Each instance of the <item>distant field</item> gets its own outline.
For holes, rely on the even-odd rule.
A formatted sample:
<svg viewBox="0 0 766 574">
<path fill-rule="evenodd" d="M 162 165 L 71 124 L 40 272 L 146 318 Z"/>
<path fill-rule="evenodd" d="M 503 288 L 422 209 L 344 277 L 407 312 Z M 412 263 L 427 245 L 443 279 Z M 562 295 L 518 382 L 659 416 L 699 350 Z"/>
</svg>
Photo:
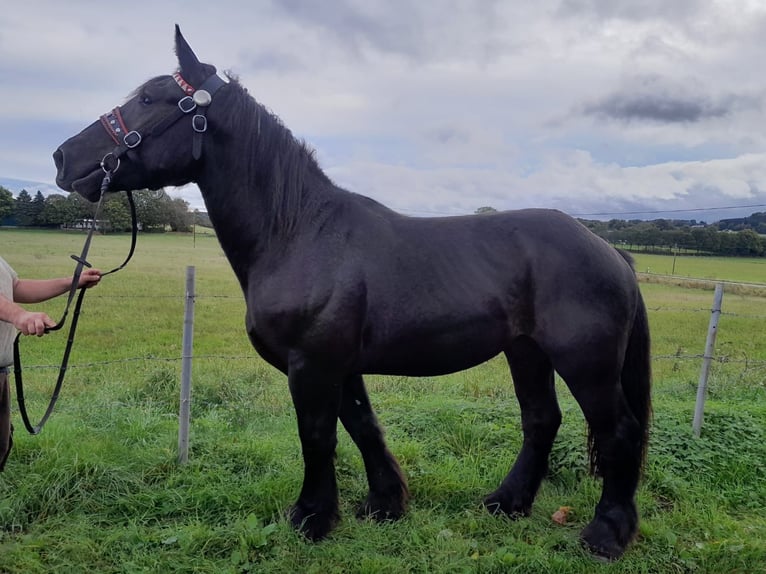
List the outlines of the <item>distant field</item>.
<svg viewBox="0 0 766 574">
<path fill-rule="evenodd" d="M 681 255 L 675 257 L 675 270 L 674 266 L 674 257 L 670 255 L 655 255 L 636 253 L 632 253 L 636 263 L 636 270 L 642 272 L 668 275 L 673 274 L 680 277 L 691 277 L 703 279 L 712 279 L 766 284 L 766 258 L 742 258 L 708 257 Z"/>
<path fill-rule="evenodd" d="M 701 439 L 691 438 L 691 421 L 713 292 L 665 284 L 642 283 L 653 338 L 654 420 L 647 468 L 638 499 L 642 520 L 639 538 L 617 564 L 599 565 L 579 546 L 578 531 L 590 520 L 601 486 L 587 474 L 583 417 L 563 382 L 557 382 L 564 421 L 553 450 L 551 468 L 530 518 L 514 521 L 489 516 L 479 503 L 503 479 L 521 444 L 519 412 L 505 361 L 501 356 L 470 370 L 443 377 L 366 377 L 372 400 L 409 482 L 412 498 L 409 514 L 399 523 L 377 525 L 354 518 L 355 507 L 367 490 L 361 458 L 345 432 L 340 429 L 337 466 L 343 521 L 328 541 L 312 545 L 293 532 L 282 515 L 298 494 L 303 474 L 296 425 L 285 377 L 257 358 L 244 331 L 245 307 L 238 284 L 213 235 L 200 233 L 140 235 L 134 262 L 88 293 L 62 398 L 47 427 L 39 437 L 26 436 L 16 415 L 17 445 L 5 473 L 0 474 L 0 572 L 42 574 L 53 572 L 362 573 L 666 573 L 766 573 L 766 335 L 766 297 L 725 293 Z M 22 276 L 38 278 L 72 273 L 70 253 L 80 253 L 84 234 L 0 229 L 0 252 Z M 178 395 L 183 319 L 185 266 L 196 266 L 196 285 L 191 454 L 188 466 L 176 465 Z M 21 341 L 30 407 L 39 417 L 56 373 L 65 334 Z M 766 260 L 682 257 L 676 260 L 676 274 L 733 281 L 766 282 Z M 130 244 L 127 234 L 94 237 L 91 261 L 105 271 L 121 262 Z M 669 274 L 672 257 L 636 255 L 638 271 Z M 561 505 L 573 507 L 571 522 L 562 526 L 550 519 Z M 64 299 L 38 306 L 58 319 Z"/>
</svg>

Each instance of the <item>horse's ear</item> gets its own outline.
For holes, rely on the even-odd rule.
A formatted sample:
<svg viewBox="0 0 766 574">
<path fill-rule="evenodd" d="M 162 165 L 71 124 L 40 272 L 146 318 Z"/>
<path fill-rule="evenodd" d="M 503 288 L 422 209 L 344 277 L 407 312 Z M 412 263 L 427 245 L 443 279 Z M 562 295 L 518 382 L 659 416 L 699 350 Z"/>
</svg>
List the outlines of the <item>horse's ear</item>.
<svg viewBox="0 0 766 574">
<path fill-rule="evenodd" d="M 201 63 L 183 36 L 177 23 L 175 29 L 175 48 L 181 74 L 185 79 L 193 85 L 201 84 L 208 76 L 215 72 L 215 67 L 208 64 Z"/>
<path fill-rule="evenodd" d="M 178 23 L 175 26 L 175 49 L 179 64 L 180 69 L 186 71 L 187 73 L 197 69 L 200 67 L 200 62 L 183 36 Z"/>
</svg>

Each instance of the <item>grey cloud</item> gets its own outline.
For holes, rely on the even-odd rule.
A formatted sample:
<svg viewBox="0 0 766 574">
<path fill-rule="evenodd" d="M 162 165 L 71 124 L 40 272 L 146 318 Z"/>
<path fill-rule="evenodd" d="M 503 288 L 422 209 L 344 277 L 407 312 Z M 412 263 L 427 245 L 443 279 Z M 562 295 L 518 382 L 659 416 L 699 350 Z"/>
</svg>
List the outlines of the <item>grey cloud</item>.
<svg viewBox="0 0 766 574">
<path fill-rule="evenodd" d="M 715 102 L 703 97 L 691 97 L 687 99 L 676 96 L 657 94 L 642 94 L 616 93 L 596 103 L 585 107 L 585 114 L 610 119 L 629 121 L 650 121 L 664 123 L 678 123 L 695 122 L 710 118 L 720 117 L 728 114 L 730 110 L 724 103 Z"/>
<path fill-rule="evenodd" d="M 336 1 L 329 5 L 308 0 L 281 0 L 273 5 L 286 16 L 299 22 L 303 25 L 322 29 L 335 35 L 335 40 L 348 45 L 350 49 L 357 51 L 365 41 L 384 51 L 399 52 L 408 55 L 418 55 L 423 49 L 421 37 L 424 26 L 417 9 L 417 4 L 391 5 L 386 14 L 375 14 L 370 11 L 365 12 L 358 3 L 343 1 Z"/>
<path fill-rule="evenodd" d="M 709 3 L 701 0 L 562 0 L 559 6 L 558 15 L 566 17 L 582 15 L 604 19 L 647 20 L 647 19 L 686 20 L 705 10 L 709 7 Z"/>
<path fill-rule="evenodd" d="M 442 126 L 427 131 L 423 134 L 426 140 L 439 144 L 448 144 L 455 143 L 466 144 L 470 142 L 471 138 L 470 134 L 466 131 L 457 127 L 451 126 Z"/>
<path fill-rule="evenodd" d="M 277 50 L 264 49 L 252 54 L 241 53 L 240 59 L 244 64 L 247 69 L 262 71 L 271 71 L 278 72 L 282 74 L 291 72 L 304 70 L 307 68 L 307 64 L 299 58 L 296 54 Z"/>
<path fill-rule="evenodd" d="M 581 109 L 585 115 L 608 120 L 666 123 L 695 123 L 710 119 L 721 118 L 742 110 L 760 108 L 761 97 L 741 94 L 730 94 L 715 96 L 704 93 L 704 88 L 697 86 L 697 82 L 690 80 L 682 84 L 656 77 L 636 78 L 617 91 L 598 100 L 584 105 Z"/>
<path fill-rule="evenodd" d="M 378 52 L 393 54 L 417 61 L 441 58 L 444 54 L 482 61 L 493 59 L 500 45 L 507 44 L 510 23 L 501 16 L 502 3 L 497 0 L 483 0 L 477 3 L 469 3 L 459 0 L 446 0 L 436 3 L 390 0 L 386 2 L 359 2 L 351 0 L 336 0 L 328 5 L 310 0 L 274 0 L 273 7 L 276 12 L 308 29 L 319 31 L 327 42 L 342 45 L 350 57 L 359 57 L 367 46 Z"/>
</svg>

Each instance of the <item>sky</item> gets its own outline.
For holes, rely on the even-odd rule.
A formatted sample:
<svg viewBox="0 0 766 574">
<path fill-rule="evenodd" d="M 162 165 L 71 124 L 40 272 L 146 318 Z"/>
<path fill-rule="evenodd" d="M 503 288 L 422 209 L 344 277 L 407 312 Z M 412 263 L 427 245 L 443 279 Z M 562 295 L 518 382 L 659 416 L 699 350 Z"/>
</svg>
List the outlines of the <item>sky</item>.
<svg viewBox="0 0 766 574">
<path fill-rule="evenodd" d="M 759 0 L 433 0 L 425 3 L 400 0 L 160 0 L 117 3 L 83 0 L 27 0 L 4 7 L 0 27 L 0 184 L 12 190 L 55 192 L 55 170 L 51 155 L 59 144 L 120 103 L 146 79 L 176 70 L 172 29 L 177 22 L 199 58 L 233 74 L 298 137 L 314 148 L 321 167 L 340 187 L 364 194 L 410 216 L 434 216 L 471 213 L 485 205 L 499 210 L 550 206 L 589 219 L 693 219 L 709 222 L 766 210 L 766 2 Z M 198 189 L 194 185 L 166 190 L 172 197 L 183 197 L 193 209 L 205 209 Z"/>
</svg>

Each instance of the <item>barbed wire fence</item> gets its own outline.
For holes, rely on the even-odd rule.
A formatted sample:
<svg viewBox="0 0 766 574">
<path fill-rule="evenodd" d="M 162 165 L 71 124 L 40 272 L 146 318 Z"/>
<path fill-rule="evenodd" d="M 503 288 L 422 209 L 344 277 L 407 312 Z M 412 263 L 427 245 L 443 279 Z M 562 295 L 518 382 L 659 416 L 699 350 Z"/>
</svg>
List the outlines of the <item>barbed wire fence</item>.
<svg viewBox="0 0 766 574">
<path fill-rule="evenodd" d="M 179 462 L 183 463 L 188 460 L 189 412 L 192 365 L 198 362 L 219 360 L 226 361 L 253 360 L 256 354 L 194 354 L 192 350 L 194 327 L 194 307 L 198 300 L 230 299 L 244 304 L 241 295 L 199 294 L 195 292 L 193 267 L 188 267 L 185 292 L 184 333 L 181 355 L 159 356 L 152 354 L 95 361 L 87 361 L 69 365 L 67 369 L 72 370 L 143 362 L 182 363 L 181 398 L 181 411 L 179 415 Z M 699 436 L 703 418 L 703 407 L 707 389 L 707 380 L 711 364 L 741 365 L 743 371 L 763 370 L 766 378 L 766 360 L 733 357 L 729 354 L 715 355 L 715 333 L 719 318 L 742 318 L 766 321 L 766 315 L 726 312 L 721 310 L 721 300 L 726 286 L 741 285 L 766 289 L 766 284 L 702 280 L 672 276 L 673 279 L 698 281 L 708 286 L 715 285 L 716 289 L 712 307 L 696 308 L 661 305 L 647 308 L 648 312 L 699 313 L 711 314 L 711 319 L 704 351 L 700 353 L 684 353 L 681 348 L 675 353 L 650 355 L 652 363 L 660 361 L 700 361 L 701 369 L 692 433 Z M 98 295 L 104 298 L 152 298 L 179 299 L 179 295 L 135 294 L 125 295 Z M 59 364 L 25 366 L 25 370 L 48 369 L 59 369 Z"/>
</svg>

